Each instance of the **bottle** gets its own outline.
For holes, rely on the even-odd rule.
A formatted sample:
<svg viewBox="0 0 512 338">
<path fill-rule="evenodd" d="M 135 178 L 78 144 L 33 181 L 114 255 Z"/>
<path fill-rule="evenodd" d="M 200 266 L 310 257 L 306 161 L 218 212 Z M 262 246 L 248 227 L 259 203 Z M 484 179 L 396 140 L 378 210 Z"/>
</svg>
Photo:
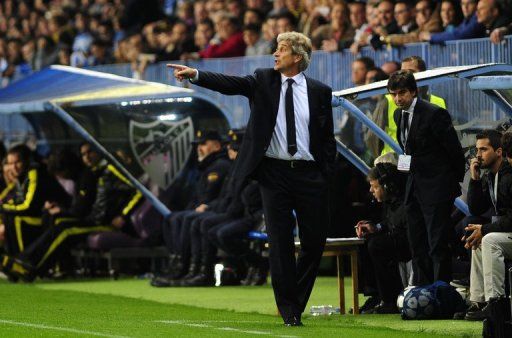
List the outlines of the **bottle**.
<svg viewBox="0 0 512 338">
<path fill-rule="evenodd" d="M 331 305 L 322 305 L 318 306 L 311 306 L 310 313 L 312 316 L 329 315 L 335 314 L 340 312 L 340 308 L 336 308 Z"/>
</svg>

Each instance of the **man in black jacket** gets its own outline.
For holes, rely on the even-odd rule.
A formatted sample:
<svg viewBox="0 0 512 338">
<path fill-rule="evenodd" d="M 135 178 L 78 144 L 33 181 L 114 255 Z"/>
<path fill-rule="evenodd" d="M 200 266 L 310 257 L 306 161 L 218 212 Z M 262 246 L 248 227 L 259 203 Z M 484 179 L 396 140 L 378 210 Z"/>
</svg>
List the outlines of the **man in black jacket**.
<svg viewBox="0 0 512 338">
<path fill-rule="evenodd" d="M 332 91 L 329 87 L 304 75 L 303 71 L 308 67 L 311 55 L 311 41 L 301 33 L 289 32 L 278 35 L 278 46 L 274 56 L 274 69 L 257 69 L 254 74 L 242 77 L 196 70 L 182 65 L 171 65 L 178 80 L 191 79 L 195 84 L 230 95 L 243 95 L 249 99 L 251 113 L 235 171 L 239 186 L 250 177 L 257 178 L 261 188 L 270 246 L 270 263 L 274 292 L 279 311 L 287 326 L 302 326 L 301 315 L 305 308 L 315 280 L 325 241 L 328 224 L 327 177 L 334 163 L 336 147 L 333 131 L 333 123 L 331 103 Z M 293 232 L 296 223 L 292 210 L 296 211 L 301 241 L 301 250 L 296 261 Z"/>
<path fill-rule="evenodd" d="M 383 218 L 377 223 L 364 220 L 357 223 L 356 228 L 357 237 L 367 239 L 367 249 L 373 266 L 362 266 L 362 269 L 373 269 L 381 302 L 376 306 L 361 313 L 371 313 L 380 314 L 399 313 L 396 304 L 396 299 L 403 287 L 398 267 L 398 262 L 407 262 L 411 257 L 407 237 L 407 226 L 405 210 L 403 200 L 405 185 L 404 174 L 398 171 L 396 165 L 389 163 L 379 163 L 369 171 L 367 177 L 370 187 L 370 191 L 377 201 L 383 203 Z"/>
<path fill-rule="evenodd" d="M 451 257 L 448 245 L 451 230 L 450 217 L 455 198 L 460 195 L 460 184 L 465 174 L 465 161 L 463 151 L 455 131 L 448 111 L 418 98 L 418 90 L 413 73 L 406 71 L 400 71 L 391 75 L 387 87 L 389 92 L 398 108 L 393 114 L 397 127 L 397 137 L 400 145 L 405 152 L 399 156 L 398 169 L 409 173 L 405 193 L 405 201 L 408 226 L 408 234 L 413 262 L 414 284 L 419 286 L 429 284 L 440 279 L 449 283 L 451 279 Z"/>
<path fill-rule="evenodd" d="M 471 178 L 468 190 L 468 204 L 471 215 L 480 216 L 478 219 L 472 218 L 471 223 L 465 229 L 468 235 L 463 238 L 466 242 L 466 248 L 472 248 L 471 272 L 470 277 L 470 299 L 472 303 L 466 314 L 466 320 L 484 320 L 489 314 L 486 306 L 490 299 L 499 297 L 504 295 L 505 268 L 504 259 L 512 257 L 512 168 L 504 158 L 504 152 L 507 157 L 512 159 L 512 133 L 505 133 L 502 146 L 501 133 L 495 130 L 487 130 L 476 136 L 476 144 L 477 156 L 471 160 L 470 167 Z M 481 169 L 487 169 L 485 173 L 480 173 Z M 490 218 L 480 217 L 484 215 L 491 216 Z"/>
</svg>

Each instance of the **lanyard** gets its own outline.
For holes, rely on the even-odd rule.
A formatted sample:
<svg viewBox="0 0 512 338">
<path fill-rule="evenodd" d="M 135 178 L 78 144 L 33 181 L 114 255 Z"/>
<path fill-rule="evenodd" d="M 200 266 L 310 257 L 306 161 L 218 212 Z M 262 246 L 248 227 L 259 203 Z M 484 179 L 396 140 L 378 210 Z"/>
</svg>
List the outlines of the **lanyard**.
<svg viewBox="0 0 512 338">
<path fill-rule="evenodd" d="M 402 110 L 402 124 L 401 128 L 403 144 L 404 148 L 404 155 L 405 153 L 405 149 L 409 135 L 410 131 L 410 124 L 409 122 L 411 114 L 410 112 L 406 110 Z M 406 128 L 405 128 L 407 125 L 407 131 Z"/>
<path fill-rule="evenodd" d="M 498 193 L 497 195 L 498 189 L 498 176 L 499 172 L 497 172 L 495 176 L 494 182 L 494 186 L 493 183 L 492 184 L 491 180 L 488 180 L 489 191 L 492 203 L 494 207 L 496 215 L 498 215 L 497 200 Z"/>
</svg>

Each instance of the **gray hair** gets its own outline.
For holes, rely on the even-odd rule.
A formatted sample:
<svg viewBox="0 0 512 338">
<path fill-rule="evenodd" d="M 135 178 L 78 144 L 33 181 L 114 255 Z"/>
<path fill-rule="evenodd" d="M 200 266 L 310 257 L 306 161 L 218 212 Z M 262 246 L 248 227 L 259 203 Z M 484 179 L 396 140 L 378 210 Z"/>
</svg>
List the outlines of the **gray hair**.
<svg viewBox="0 0 512 338">
<path fill-rule="evenodd" d="M 280 43 L 282 41 L 286 41 L 290 43 L 293 54 L 302 56 L 302 59 L 299 64 L 299 69 L 301 72 L 307 69 L 310 63 L 312 50 L 312 44 L 310 39 L 305 35 L 301 33 L 295 32 L 286 32 L 278 35 L 277 39 L 277 43 Z"/>
</svg>

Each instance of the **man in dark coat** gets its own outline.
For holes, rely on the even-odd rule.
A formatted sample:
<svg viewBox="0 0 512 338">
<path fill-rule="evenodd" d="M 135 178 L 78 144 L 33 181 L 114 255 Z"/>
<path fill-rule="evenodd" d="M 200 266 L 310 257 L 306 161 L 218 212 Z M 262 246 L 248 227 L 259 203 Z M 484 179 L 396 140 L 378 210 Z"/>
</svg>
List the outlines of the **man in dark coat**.
<svg viewBox="0 0 512 338">
<path fill-rule="evenodd" d="M 275 60 L 274 69 L 257 69 L 254 74 L 242 77 L 196 70 L 182 65 L 168 65 L 174 69 L 174 76 L 179 80 L 190 79 L 195 84 L 230 95 L 245 95 L 249 100 L 251 113 L 234 174 L 240 185 L 249 178 L 256 178 L 260 184 L 270 247 L 270 266 L 275 297 L 280 313 L 286 326 L 302 326 L 301 315 L 305 308 L 315 280 L 325 241 L 328 226 L 327 177 L 334 163 L 336 149 L 334 136 L 331 102 L 332 90 L 327 86 L 302 74 L 309 64 L 311 53 L 311 41 L 301 33 L 289 32 L 278 35 L 278 46 L 274 56 Z M 293 232 L 298 222 L 301 248 L 296 261 Z M 292 216 L 295 209 L 297 220 Z"/>
<path fill-rule="evenodd" d="M 413 260 L 414 285 L 426 285 L 438 280 L 451 281 L 451 256 L 448 248 L 450 225 L 450 216 L 455 198 L 460 195 L 460 184 L 465 174 L 465 161 L 463 151 L 455 131 L 448 111 L 418 98 L 418 91 L 413 73 L 408 71 L 400 71 L 392 74 L 388 82 L 388 90 L 397 106 L 394 116 L 397 127 L 397 138 L 404 152 L 399 158 L 398 169 L 409 173 L 406 186 L 405 201 L 408 225 L 408 234 Z"/>
</svg>

